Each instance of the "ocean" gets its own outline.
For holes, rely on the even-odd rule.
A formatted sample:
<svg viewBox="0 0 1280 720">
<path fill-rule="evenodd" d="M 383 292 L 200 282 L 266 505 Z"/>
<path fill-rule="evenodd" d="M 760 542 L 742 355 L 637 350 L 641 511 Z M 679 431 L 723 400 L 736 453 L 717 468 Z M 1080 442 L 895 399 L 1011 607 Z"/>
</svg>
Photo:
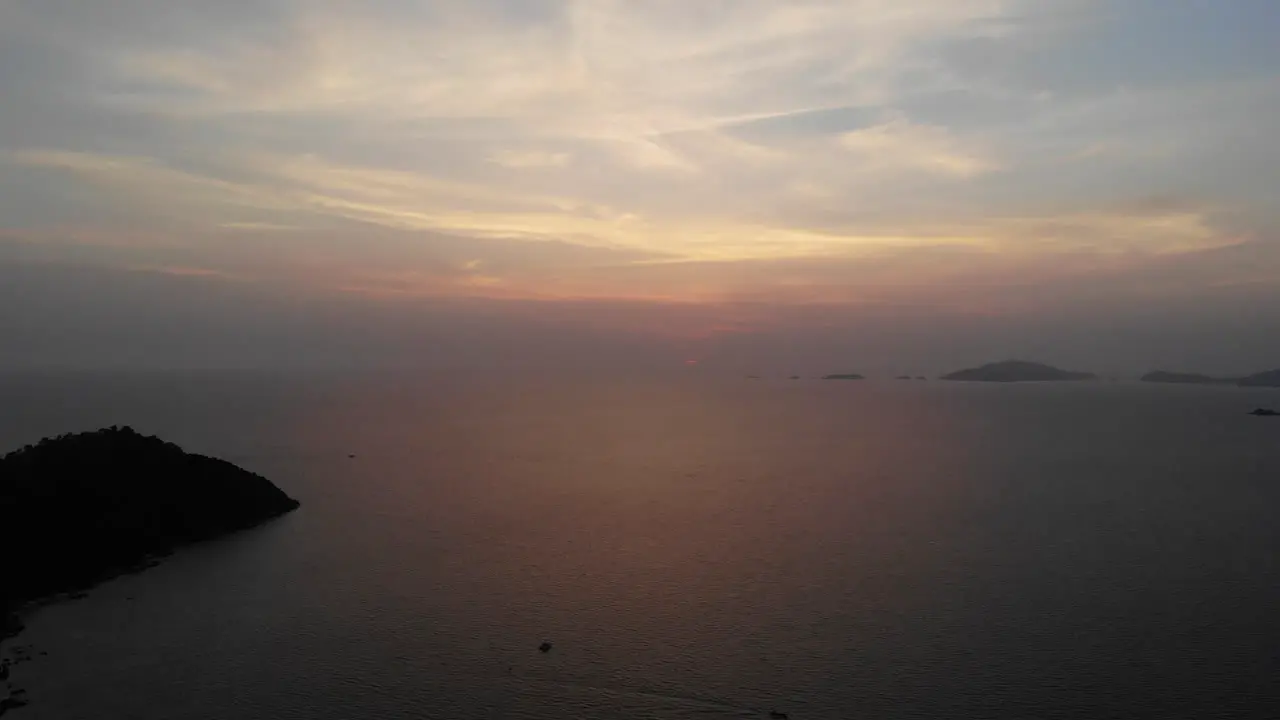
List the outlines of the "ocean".
<svg viewBox="0 0 1280 720">
<path fill-rule="evenodd" d="M 1280 418 L 1250 417 L 1253 406 L 1280 406 L 1280 390 L 1111 383 L 988 385 L 895 381 L 746 380 L 699 369 L 672 376 L 493 374 L 275 376 L 245 372 L 11 375 L 0 377 L 0 449 L 64 432 L 126 424 L 263 474 L 304 503 L 299 511 L 255 530 L 183 550 L 154 568 L 98 586 L 87 598 L 43 607 L 8 647 L 30 646 L 33 658 L 12 673 L 31 700 L 16 720 L 326 720 L 414 718 L 767 718 L 775 709 L 793 719 L 1280 718 Z"/>
</svg>

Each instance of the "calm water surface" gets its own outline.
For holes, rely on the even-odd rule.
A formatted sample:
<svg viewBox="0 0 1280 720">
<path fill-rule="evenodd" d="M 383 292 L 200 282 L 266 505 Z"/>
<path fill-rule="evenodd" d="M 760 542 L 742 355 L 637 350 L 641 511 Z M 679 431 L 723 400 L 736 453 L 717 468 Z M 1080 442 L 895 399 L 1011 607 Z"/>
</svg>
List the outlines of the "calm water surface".
<svg viewBox="0 0 1280 720">
<path fill-rule="evenodd" d="M 87 598 L 41 610 L 17 642 L 47 653 L 14 672 L 33 700 L 19 720 L 180 720 L 407 718 L 751 718 L 777 707 L 795 718 L 1275 718 L 1280 709 L 1280 420 L 1246 416 L 1254 405 L 1280 405 L 1280 391 L 1114 384 L 1006 386 L 675 378 L 295 378 L 199 373 L 182 375 L 29 376 L 0 378 L 0 447 L 10 448 L 49 434 L 123 423 L 261 472 L 304 502 L 301 511 L 266 527 L 181 552 L 159 567 L 100 586 Z"/>
</svg>

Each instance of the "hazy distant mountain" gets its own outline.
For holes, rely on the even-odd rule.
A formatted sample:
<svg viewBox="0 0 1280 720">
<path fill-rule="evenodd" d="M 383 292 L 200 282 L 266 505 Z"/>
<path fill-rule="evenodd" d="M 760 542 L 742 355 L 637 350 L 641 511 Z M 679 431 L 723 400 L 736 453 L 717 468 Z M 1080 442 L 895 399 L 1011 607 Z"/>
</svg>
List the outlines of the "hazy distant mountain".
<svg viewBox="0 0 1280 720">
<path fill-rule="evenodd" d="M 1276 369 L 1259 373 L 1242 378 L 1238 382 L 1239 386 L 1252 387 L 1280 387 L 1280 369 Z"/>
<path fill-rule="evenodd" d="M 1217 379 L 1203 374 L 1161 371 L 1153 371 L 1141 377 L 1141 382 L 1181 384 L 1208 384 L 1228 382 L 1234 382 L 1234 380 Z"/>
<path fill-rule="evenodd" d="M 1000 362 L 990 363 L 977 368 L 964 369 L 941 377 L 945 380 L 995 382 L 1071 381 L 1096 379 L 1096 375 L 1089 373 L 1067 371 L 1040 363 L 1026 361 L 1011 360 Z"/>
</svg>

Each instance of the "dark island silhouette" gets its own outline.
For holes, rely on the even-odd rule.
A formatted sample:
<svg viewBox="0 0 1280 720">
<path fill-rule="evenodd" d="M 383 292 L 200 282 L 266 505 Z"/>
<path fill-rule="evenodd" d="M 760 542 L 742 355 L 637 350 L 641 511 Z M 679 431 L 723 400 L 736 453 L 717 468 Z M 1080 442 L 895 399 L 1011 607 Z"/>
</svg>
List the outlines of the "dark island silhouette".
<svg viewBox="0 0 1280 720">
<path fill-rule="evenodd" d="M 222 460 L 186 452 L 172 443 L 138 433 L 128 427 L 115 427 L 46 439 L 0 457 L 0 546 L 5 549 L 5 562 L 0 571 L 0 640 L 22 630 L 18 612 L 24 604 L 64 593 L 78 593 L 105 579 L 144 567 L 181 546 L 245 529 L 294 510 L 300 504 L 266 479 Z"/>
<path fill-rule="evenodd" d="M 1248 414 L 1261 417 L 1275 417 L 1280 416 L 1280 411 L 1267 408 L 1256 408 Z"/>
<path fill-rule="evenodd" d="M 830 374 L 822 377 L 823 380 L 860 380 L 864 379 L 864 376 L 854 373 L 847 373 L 843 374 Z"/>
<path fill-rule="evenodd" d="M 1041 363 L 1017 360 L 1010 360 L 992 363 L 975 368 L 961 370 L 942 376 L 942 380 L 992 382 L 1028 382 L 1092 380 L 1097 378 L 1091 373 L 1066 371 Z"/>
<path fill-rule="evenodd" d="M 1245 387 L 1280 387 L 1280 369 L 1267 371 L 1258 373 L 1239 379 L 1236 384 Z"/>
</svg>

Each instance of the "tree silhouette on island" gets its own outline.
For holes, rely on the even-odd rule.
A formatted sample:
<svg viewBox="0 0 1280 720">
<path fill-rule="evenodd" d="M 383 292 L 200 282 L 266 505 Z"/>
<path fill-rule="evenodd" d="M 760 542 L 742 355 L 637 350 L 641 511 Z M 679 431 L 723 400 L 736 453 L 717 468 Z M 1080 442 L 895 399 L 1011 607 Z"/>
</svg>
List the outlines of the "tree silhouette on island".
<svg viewBox="0 0 1280 720">
<path fill-rule="evenodd" d="M 1067 371 L 1041 363 L 1017 360 L 1008 360 L 988 364 L 975 368 L 964 369 L 942 376 L 942 380 L 990 382 L 1029 382 L 1093 380 L 1097 378 L 1093 373 Z"/>
</svg>

